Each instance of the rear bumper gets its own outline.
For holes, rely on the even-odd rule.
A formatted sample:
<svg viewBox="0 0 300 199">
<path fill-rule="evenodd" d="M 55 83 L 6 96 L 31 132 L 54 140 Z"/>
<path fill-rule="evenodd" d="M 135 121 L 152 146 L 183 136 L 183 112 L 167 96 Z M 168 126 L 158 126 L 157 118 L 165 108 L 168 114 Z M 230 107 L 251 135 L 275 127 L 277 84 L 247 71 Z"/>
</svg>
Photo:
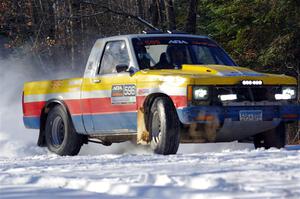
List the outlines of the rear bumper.
<svg viewBox="0 0 300 199">
<path fill-rule="evenodd" d="M 236 121 L 240 121 L 240 111 L 251 110 L 258 110 L 262 111 L 262 121 L 271 121 L 276 120 L 287 121 L 296 121 L 300 120 L 300 106 L 295 104 L 290 105 L 274 106 L 222 106 L 194 106 L 186 107 L 181 109 L 177 109 L 177 111 L 180 121 L 184 124 L 200 123 L 204 123 L 211 122 L 217 120 L 222 123 L 226 120 Z"/>
</svg>

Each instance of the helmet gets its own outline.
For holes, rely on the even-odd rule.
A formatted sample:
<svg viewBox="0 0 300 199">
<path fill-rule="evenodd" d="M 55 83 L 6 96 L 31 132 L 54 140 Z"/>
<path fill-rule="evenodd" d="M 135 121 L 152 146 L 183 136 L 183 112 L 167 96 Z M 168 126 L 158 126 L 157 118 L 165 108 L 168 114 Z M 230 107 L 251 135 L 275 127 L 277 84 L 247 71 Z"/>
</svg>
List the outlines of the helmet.
<svg viewBox="0 0 300 199">
<path fill-rule="evenodd" d="M 186 52 L 186 46 L 182 45 L 168 45 L 166 53 L 168 62 L 174 65 L 175 67 L 180 68 L 182 64 L 187 63 Z"/>
</svg>

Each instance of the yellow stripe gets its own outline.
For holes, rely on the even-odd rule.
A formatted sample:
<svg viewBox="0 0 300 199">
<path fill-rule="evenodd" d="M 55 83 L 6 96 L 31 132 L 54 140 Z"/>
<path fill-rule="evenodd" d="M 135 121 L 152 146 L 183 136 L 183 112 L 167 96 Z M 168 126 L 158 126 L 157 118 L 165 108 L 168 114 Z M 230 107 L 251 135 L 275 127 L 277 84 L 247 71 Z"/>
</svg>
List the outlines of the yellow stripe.
<svg viewBox="0 0 300 199">
<path fill-rule="evenodd" d="M 24 95 L 44 94 L 59 93 L 73 92 L 77 90 L 78 91 L 80 90 L 81 84 L 81 79 L 79 78 L 73 78 L 71 79 L 59 80 L 45 81 L 41 81 L 25 83 L 24 88 Z M 75 81 L 75 85 L 74 83 Z"/>
<path fill-rule="evenodd" d="M 201 67 L 197 68 L 193 66 L 186 65 L 183 70 L 158 70 L 140 71 L 131 77 L 119 75 L 109 76 L 105 76 L 94 78 L 74 78 L 62 80 L 43 81 L 26 83 L 24 86 L 24 95 L 47 94 L 72 92 L 81 90 L 85 92 L 99 90 L 111 90 L 111 85 L 118 84 L 136 84 L 137 88 L 156 88 L 165 86 L 173 89 L 180 88 L 185 88 L 189 85 L 195 84 L 196 85 L 231 85 L 238 84 L 243 80 L 262 80 L 264 85 L 296 85 L 297 83 L 295 78 L 283 75 L 279 75 L 263 74 L 266 76 L 218 76 L 217 73 L 222 69 L 227 70 L 231 67 L 212 66 L 208 67 Z M 252 71 L 248 69 L 236 67 L 241 71 Z M 97 84 L 93 80 L 98 78 L 101 82 Z M 207 70 L 211 70 L 208 75 Z"/>
</svg>

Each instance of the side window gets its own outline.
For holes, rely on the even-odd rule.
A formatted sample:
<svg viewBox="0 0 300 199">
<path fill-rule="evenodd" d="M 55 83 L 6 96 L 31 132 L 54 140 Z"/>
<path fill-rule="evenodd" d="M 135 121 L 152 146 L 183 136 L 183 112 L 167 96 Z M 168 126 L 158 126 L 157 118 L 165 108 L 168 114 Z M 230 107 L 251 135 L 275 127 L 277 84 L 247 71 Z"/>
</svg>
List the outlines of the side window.
<svg viewBox="0 0 300 199">
<path fill-rule="evenodd" d="M 120 64 L 124 64 L 129 65 L 129 56 L 126 45 L 125 41 L 112 41 L 106 43 L 104 51 L 102 56 L 100 65 L 99 74 L 107 74 L 116 73 L 116 66 Z"/>
</svg>

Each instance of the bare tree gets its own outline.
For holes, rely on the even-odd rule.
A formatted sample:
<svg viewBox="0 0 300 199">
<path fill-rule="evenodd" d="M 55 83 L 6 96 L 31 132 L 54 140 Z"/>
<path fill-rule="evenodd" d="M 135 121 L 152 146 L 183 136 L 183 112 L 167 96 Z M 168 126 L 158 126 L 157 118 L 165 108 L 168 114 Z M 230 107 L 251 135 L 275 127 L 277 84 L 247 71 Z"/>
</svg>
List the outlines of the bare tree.
<svg viewBox="0 0 300 199">
<path fill-rule="evenodd" d="M 69 34 L 70 34 L 69 38 L 70 37 L 71 59 L 71 68 L 74 69 L 75 65 L 75 54 L 74 43 L 75 39 L 74 41 L 73 22 L 73 18 L 72 20 L 73 15 L 72 0 L 69 0 L 67 1 L 68 5 L 69 15 L 71 17 L 69 17 L 67 29 Z"/>
<path fill-rule="evenodd" d="M 197 12 L 198 0 L 189 0 L 189 4 L 187 10 L 188 14 L 186 23 L 185 27 L 185 31 L 189 33 L 195 34 L 196 32 L 196 26 Z"/>
<path fill-rule="evenodd" d="M 145 3 L 141 0 L 135 0 L 137 1 L 138 11 L 138 16 L 144 18 L 145 17 L 144 12 L 144 8 L 143 3 Z"/>
<path fill-rule="evenodd" d="M 151 22 L 154 26 L 158 26 L 159 18 L 159 14 L 157 0 L 152 0 L 149 10 L 151 14 Z"/>
<path fill-rule="evenodd" d="M 167 23 L 167 28 L 170 30 L 176 30 L 176 24 L 175 15 L 173 3 L 173 0 L 165 0 L 166 14 L 167 21 L 168 25 Z"/>
</svg>

